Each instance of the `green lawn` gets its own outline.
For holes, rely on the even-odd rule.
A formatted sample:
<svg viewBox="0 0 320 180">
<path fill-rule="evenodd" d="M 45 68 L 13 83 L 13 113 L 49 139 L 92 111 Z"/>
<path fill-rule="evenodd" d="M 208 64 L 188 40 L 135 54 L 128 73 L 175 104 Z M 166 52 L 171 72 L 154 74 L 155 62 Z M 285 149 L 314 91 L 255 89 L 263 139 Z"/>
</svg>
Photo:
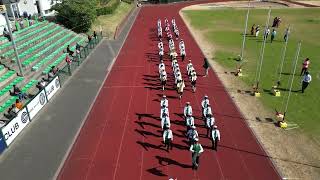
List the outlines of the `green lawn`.
<svg viewBox="0 0 320 180">
<path fill-rule="evenodd" d="M 107 15 L 103 15 L 98 17 L 94 23 L 92 27 L 92 30 L 100 31 L 100 27 L 102 27 L 103 32 L 103 36 L 105 36 L 108 38 L 113 38 L 114 33 L 116 29 L 116 28 L 126 16 L 134 6 L 134 3 L 130 4 L 123 2 L 120 3 L 120 4 L 113 14 Z"/>
<path fill-rule="evenodd" d="M 298 41 L 302 39 L 302 46 L 296 74 L 300 73 L 301 68 L 301 64 L 304 58 L 308 57 L 311 59 L 310 70 L 313 80 L 304 94 L 297 92 L 292 93 L 287 114 L 287 119 L 296 123 L 306 132 L 316 137 L 320 137 L 320 97 L 318 93 L 320 92 L 320 86 L 319 82 L 320 78 L 320 32 L 320 13 L 319 9 L 273 9 L 271 15 L 271 22 L 275 16 L 279 16 L 283 19 L 280 27 L 277 31 L 276 41 L 271 44 L 269 39 L 266 45 L 264 61 L 261 76 L 260 86 L 263 93 L 260 98 L 267 107 L 272 109 L 276 108 L 281 109 L 284 97 L 287 96 L 288 91 L 281 91 L 281 97 L 276 97 L 262 90 L 268 91 L 275 82 L 278 76 L 276 72 L 280 61 L 282 48 L 284 44 L 283 37 L 285 28 L 289 23 L 292 28 L 289 40 L 283 73 L 290 73 L 292 60 L 294 59 Z M 234 60 L 240 53 L 245 18 L 246 14 L 246 10 L 237 10 L 229 8 L 227 9 L 222 9 L 194 11 L 183 11 L 191 21 L 191 25 L 195 28 L 205 33 L 205 37 L 213 44 L 216 50 L 215 55 L 215 60 L 222 65 L 226 67 L 235 69 L 238 62 Z M 245 62 L 243 66 L 244 76 L 240 78 L 250 86 L 254 83 L 257 62 L 262 44 L 262 36 L 268 10 L 258 9 L 250 11 L 248 27 L 248 34 L 253 23 L 264 27 L 262 27 L 258 38 L 248 36 L 245 51 Z M 293 90 L 299 90 L 301 86 L 301 78 L 297 74 L 294 81 Z M 283 75 L 282 84 L 282 88 L 287 88 L 289 75 Z"/>
</svg>

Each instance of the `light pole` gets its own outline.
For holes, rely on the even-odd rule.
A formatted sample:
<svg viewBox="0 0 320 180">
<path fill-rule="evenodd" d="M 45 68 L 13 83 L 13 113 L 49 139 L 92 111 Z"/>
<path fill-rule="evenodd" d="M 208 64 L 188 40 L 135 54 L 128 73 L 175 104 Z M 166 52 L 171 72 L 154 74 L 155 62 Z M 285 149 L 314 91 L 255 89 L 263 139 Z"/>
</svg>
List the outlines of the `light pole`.
<svg viewBox="0 0 320 180">
<path fill-rule="evenodd" d="M 244 58 L 243 57 L 245 44 L 247 31 L 248 21 L 250 10 L 250 0 L 248 3 L 247 15 L 246 16 L 245 27 L 243 35 L 242 47 L 241 49 L 240 60 L 241 62 Z"/>
<path fill-rule="evenodd" d="M 22 66 L 20 61 L 19 56 L 16 45 L 14 39 L 14 37 L 13 37 L 10 23 L 7 13 L 5 5 L 4 6 L 2 2 L 0 2 L 0 13 L 5 15 L 6 22 L 9 34 L 11 39 L 12 45 L 14 49 L 17 63 L 19 68 L 20 76 L 23 76 L 23 71 Z"/>
</svg>

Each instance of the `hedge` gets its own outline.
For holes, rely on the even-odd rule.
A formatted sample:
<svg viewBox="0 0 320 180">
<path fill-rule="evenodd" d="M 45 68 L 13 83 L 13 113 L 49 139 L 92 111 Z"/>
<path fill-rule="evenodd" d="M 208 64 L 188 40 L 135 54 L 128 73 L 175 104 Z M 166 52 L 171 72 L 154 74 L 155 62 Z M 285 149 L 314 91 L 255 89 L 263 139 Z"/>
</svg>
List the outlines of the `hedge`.
<svg viewBox="0 0 320 180">
<path fill-rule="evenodd" d="M 116 0 L 116 2 L 109 6 L 102 7 L 97 9 L 97 16 L 111 14 L 115 11 L 120 4 L 120 0 Z"/>
</svg>

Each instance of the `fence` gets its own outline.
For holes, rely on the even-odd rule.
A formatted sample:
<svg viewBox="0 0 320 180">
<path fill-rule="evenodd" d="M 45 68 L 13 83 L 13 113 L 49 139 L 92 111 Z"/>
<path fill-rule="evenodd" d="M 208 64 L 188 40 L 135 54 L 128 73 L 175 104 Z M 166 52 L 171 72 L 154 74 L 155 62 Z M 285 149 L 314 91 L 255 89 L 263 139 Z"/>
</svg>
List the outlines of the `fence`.
<svg viewBox="0 0 320 180">
<path fill-rule="evenodd" d="M 97 39 L 94 39 L 83 47 L 77 55 L 77 56 L 73 58 L 71 64 L 67 64 L 62 68 L 58 72 L 56 76 L 52 78 L 52 80 L 48 82 L 48 84 L 30 99 L 25 105 L 17 114 L 18 115 L 3 127 L 1 128 L 0 133 L 0 154 L 7 148 L 9 147 L 14 140 L 23 130 L 26 127 L 31 123 L 32 123 L 33 119 L 38 112 L 48 103 L 49 103 L 52 98 L 61 87 L 64 83 L 72 74 L 84 61 L 88 56 L 93 49 L 97 46 L 102 39 L 102 34 L 97 36 Z"/>
</svg>

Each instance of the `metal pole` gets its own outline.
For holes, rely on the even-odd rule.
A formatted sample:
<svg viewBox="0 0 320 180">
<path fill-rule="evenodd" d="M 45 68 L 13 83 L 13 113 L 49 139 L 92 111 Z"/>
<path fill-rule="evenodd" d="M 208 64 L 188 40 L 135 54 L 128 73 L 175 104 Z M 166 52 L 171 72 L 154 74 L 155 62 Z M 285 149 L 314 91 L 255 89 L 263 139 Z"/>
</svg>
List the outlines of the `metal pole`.
<svg viewBox="0 0 320 180">
<path fill-rule="evenodd" d="M 249 0 L 248 7 L 246 18 L 245 27 L 243 37 L 241 52 L 240 56 L 240 60 L 241 62 L 244 58 L 243 57 L 245 44 L 247 31 L 248 20 L 249 16 L 250 8 L 250 2 Z"/>
<path fill-rule="evenodd" d="M 257 84 L 259 83 L 261 74 L 262 66 L 264 58 L 264 54 L 265 46 L 267 38 L 266 37 L 264 33 L 263 36 L 264 40 L 263 42 L 261 56 L 260 55 L 261 59 L 260 66 L 258 75 L 257 80 Z M 265 32 L 264 32 L 265 34 L 267 27 L 268 29 L 270 18 L 271 13 L 271 9 L 270 7 L 268 14 L 268 18 L 266 22 Z"/>
<path fill-rule="evenodd" d="M 280 68 L 278 82 L 280 82 L 283 68 L 284 61 L 286 53 L 287 46 L 288 42 L 290 29 L 290 25 L 289 24 L 287 38 L 286 39 L 284 48 L 283 52 L 282 57 Z"/>
<path fill-rule="evenodd" d="M 25 76 L 23 75 L 23 71 L 22 66 L 20 61 L 18 52 L 16 46 L 12 33 L 10 23 L 8 17 L 7 12 L 3 13 L 5 14 L 5 17 L 6 21 L 10 36 L 13 48 L 14 48 L 16 59 L 19 69 L 20 73 L 21 76 Z"/>
<path fill-rule="evenodd" d="M 288 112 L 287 111 L 288 106 L 291 93 L 293 83 L 296 70 L 296 68 L 299 57 L 301 46 L 301 40 L 298 44 L 297 52 L 296 53 L 294 69 L 293 70 L 291 82 L 288 96 L 286 105 L 285 110 L 284 112 Z"/>
</svg>

